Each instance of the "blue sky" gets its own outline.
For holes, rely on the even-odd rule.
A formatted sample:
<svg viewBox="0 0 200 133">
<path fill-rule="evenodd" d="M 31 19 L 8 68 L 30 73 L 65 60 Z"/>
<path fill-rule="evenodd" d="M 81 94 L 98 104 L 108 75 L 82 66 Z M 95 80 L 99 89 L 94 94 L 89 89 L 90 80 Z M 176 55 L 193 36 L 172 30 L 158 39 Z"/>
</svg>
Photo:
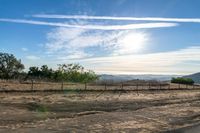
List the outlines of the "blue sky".
<svg viewBox="0 0 200 133">
<path fill-rule="evenodd" d="M 199 12 L 200 0 L 97 0 L 59 0 L 55 1 L 49 0 L 0 0 L 0 51 L 14 54 L 18 58 L 20 58 L 25 65 L 27 70 L 29 66 L 35 65 L 38 66 L 46 64 L 54 68 L 59 64 L 64 63 L 79 63 L 83 65 L 88 69 L 91 69 L 98 73 L 121 74 L 188 74 L 200 71 L 200 16 Z"/>
</svg>

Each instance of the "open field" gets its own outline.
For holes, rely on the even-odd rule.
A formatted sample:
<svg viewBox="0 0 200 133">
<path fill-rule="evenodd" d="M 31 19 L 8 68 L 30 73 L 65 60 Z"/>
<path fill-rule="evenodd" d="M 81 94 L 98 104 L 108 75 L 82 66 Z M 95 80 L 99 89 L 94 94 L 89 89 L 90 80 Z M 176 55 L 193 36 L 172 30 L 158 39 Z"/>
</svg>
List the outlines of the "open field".
<svg viewBox="0 0 200 133">
<path fill-rule="evenodd" d="M 92 91 L 82 92 L 76 91 L 66 91 L 58 93 L 51 93 L 53 92 L 45 93 L 0 93 L 0 132 L 36 132 L 40 133 L 49 132 L 99 132 L 150 132 L 163 132 L 189 126 L 200 123 L 200 90 L 174 90 L 169 91 L 144 91 L 136 92 L 106 91 L 102 93 Z"/>
</svg>

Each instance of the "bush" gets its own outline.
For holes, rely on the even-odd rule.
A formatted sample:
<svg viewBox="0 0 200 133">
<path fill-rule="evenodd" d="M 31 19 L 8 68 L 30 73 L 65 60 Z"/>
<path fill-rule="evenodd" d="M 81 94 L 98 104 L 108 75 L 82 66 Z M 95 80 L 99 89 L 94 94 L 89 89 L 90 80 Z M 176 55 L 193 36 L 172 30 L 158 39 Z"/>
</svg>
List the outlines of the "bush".
<svg viewBox="0 0 200 133">
<path fill-rule="evenodd" d="M 173 78 L 171 79 L 171 83 L 176 83 L 183 84 L 187 84 L 191 85 L 195 83 L 194 82 L 191 78 L 183 78 L 179 77 L 177 78 Z"/>
</svg>

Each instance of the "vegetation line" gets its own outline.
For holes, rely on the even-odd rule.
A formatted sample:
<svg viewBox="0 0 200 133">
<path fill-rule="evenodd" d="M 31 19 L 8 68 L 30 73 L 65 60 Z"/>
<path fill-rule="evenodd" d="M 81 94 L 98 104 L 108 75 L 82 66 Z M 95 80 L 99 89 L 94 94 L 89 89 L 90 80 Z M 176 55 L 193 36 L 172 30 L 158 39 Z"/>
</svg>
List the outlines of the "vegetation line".
<svg viewBox="0 0 200 133">
<path fill-rule="evenodd" d="M 58 68 L 55 70 L 54 70 L 46 65 L 42 65 L 40 68 L 36 66 L 29 67 L 28 72 L 23 71 L 25 68 L 23 64 L 22 65 L 21 60 L 16 59 L 16 58 L 14 55 L 6 53 L 1 53 L 0 51 L 0 79 L 7 79 L 5 80 L 12 79 L 16 79 L 22 81 L 30 80 L 43 81 L 70 82 L 79 82 L 81 83 L 92 82 L 98 79 L 98 77 L 93 71 L 89 70 L 85 70 L 84 67 L 78 64 L 58 64 Z"/>
</svg>

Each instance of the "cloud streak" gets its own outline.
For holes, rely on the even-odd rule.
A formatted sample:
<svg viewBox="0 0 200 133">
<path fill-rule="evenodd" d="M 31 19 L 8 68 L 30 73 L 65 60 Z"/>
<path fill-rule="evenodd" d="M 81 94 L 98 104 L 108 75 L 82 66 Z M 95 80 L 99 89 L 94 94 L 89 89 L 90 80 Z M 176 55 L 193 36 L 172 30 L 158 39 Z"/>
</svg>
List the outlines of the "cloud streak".
<svg viewBox="0 0 200 133">
<path fill-rule="evenodd" d="M 89 67 L 95 65 L 94 71 L 101 73 L 124 74 L 132 74 L 140 72 L 140 73 L 163 74 L 185 74 L 194 73 L 200 66 L 200 46 L 195 46 L 197 47 L 190 47 L 173 51 L 145 54 L 134 54 L 130 55 L 114 56 L 103 57 L 84 59 L 78 62 L 80 62 L 86 64 L 88 64 Z"/>
<path fill-rule="evenodd" d="M 141 29 L 157 28 L 172 27 L 176 26 L 179 24 L 173 23 L 145 23 L 135 24 L 117 25 L 88 25 L 90 24 L 82 25 L 75 24 L 61 23 L 55 22 L 37 21 L 33 20 L 17 19 L 8 19 L 0 18 L 0 21 L 3 22 L 21 23 L 28 24 L 39 25 L 54 26 L 58 27 L 75 28 L 87 29 L 94 30 L 124 30 Z"/>
<path fill-rule="evenodd" d="M 37 15 L 33 15 L 33 17 L 42 18 L 48 18 L 65 19 L 80 19 L 101 20 L 114 20 L 131 21 L 154 21 L 171 22 L 185 22 L 200 23 L 200 18 L 171 18 L 155 17 L 120 17 L 104 16 L 95 16 L 79 15 L 57 15 L 41 14 L 35 14 Z"/>
</svg>

